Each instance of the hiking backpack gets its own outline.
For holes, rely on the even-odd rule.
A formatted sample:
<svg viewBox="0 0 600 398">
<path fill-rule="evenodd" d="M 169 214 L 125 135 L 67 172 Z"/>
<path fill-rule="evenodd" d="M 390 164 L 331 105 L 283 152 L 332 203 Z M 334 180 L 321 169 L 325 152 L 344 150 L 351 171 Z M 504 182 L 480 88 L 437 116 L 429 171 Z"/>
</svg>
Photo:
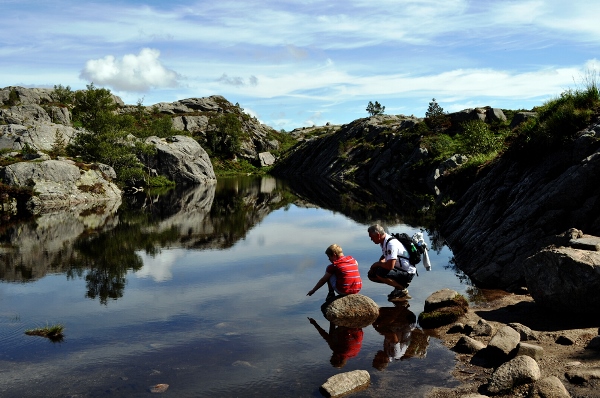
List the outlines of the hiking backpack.
<svg viewBox="0 0 600 398">
<path fill-rule="evenodd" d="M 407 259 L 410 264 L 414 266 L 421 262 L 421 257 L 426 249 L 421 245 L 416 244 L 406 233 L 392 233 L 391 236 L 396 239 L 400 241 L 408 253 L 408 257 L 402 257 Z"/>
</svg>

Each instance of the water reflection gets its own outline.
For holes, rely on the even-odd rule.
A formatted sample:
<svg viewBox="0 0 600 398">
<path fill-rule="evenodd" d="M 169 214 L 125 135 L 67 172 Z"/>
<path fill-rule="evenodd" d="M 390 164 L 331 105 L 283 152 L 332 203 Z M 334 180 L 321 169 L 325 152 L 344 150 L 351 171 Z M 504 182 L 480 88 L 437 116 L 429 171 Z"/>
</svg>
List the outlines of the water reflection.
<svg viewBox="0 0 600 398">
<path fill-rule="evenodd" d="M 323 249 L 333 240 L 352 253 L 364 273 L 376 250 L 366 236 L 366 226 L 338 210 L 327 210 L 311 204 L 306 196 L 301 202 L 281 181 L 272 179 L 220 179 L 218 184 L 162 194 L 128 197 L 118 209 L 99 208 L 91 212 L 56 213 L 37 218 L 34 222 L 1 226 L 0 335 L 0 394 L 4 397 L 75 396 L 98 397 L 147 397 L 150 385 L 169 384 L 168 393 L 180 397 L 217 396 L 263 397 L 317 397 L 319 386 L 331 375 L 354 369 L 369 369 L 373 380 L 368 390 L 355 394 L 356 398 L 398 396 L 423 396 L 421 389 L 449 384 L 454 355 L 432 339 L 432 345 L 419 328 L 411 329 L 409 342 L 402 357 L 428 357 L 423 361 L 404 361 L 400 367 L 389 361 L 385 373 L 372 369 L 373 358 L 393 342 L 392 332 L 402 341 L 401 324 L 409 316 L 389 304 L 379 285 L 366 282 L 360 292 L 384 308 L 377 327 L 343 328 L 320 321 L 319 298 L 306 296 L 306 292 L 323 273 Z M 465 292 L 452 272 L 442 266 L 451 253 L 446 249 L 441 253 L 432 253 L 433 271 L 422 276 L 411 288 L 411 307 L 416 313 L 430 293 L 443 287 Z M 65 343 L 57 344 L 23 334 L 24 330 L 49 323 L 65 324 Z M 405 225 L 389 225 L 392 230 L 411 229 Z M 318 319 L 318 327 L 306 320 L 312 317 Z M 407 377 L 416 382 L 406 386 Z"/>
<path fill-rule="evenodd" d="M 407 195 L 404 190 L 386 188 L 373 181 L 369 187 L 360 187 L 353 185 L 346 185 L 337 181 L 316 178 L 310 179 L 303 178 L 288 180 L 288 184 L 295 194 L 320 207 L 340 212 L 356 221 L 370 225 L 375 220 L 383 220 L 389 225 L 401 223 L 416 226 L 427 226 L 428 222 L 426 210 L 429 206 L 429 201 Z"/>
<path fill-rule="evenodd" d="M 377 351 L 373 360 L 373 367 L 381 371 L 385 369 L 391 363 L 395 361 L 402 361 L 414 357 L 425 358 L 429 341 L 429 338 L 421 329 L 417 328 L 417 318 L 415 314 L 408 309 L 408 302 L 399 303 L 394 307 L 384 307 L 380 308 L 380 315 L 372 325 L 378 333 L 384 336 L 383 346 L 382 350 Z"/>
<path fill-rule="evenodd" d="M 309 317 L 309 322 L 312 324 L 327 343 L 332 351 L 332 355 L 330 361 L 331 365 L 336 368 L 340 368 L 344 367 L 349 359 L 358 355 L 362 346 L 363 338 L 363 332 L 362 328 L 354 328 L 343 326 L 336 326 L 333 322 L 329 322 L 329 328 L 326 332 L 314 319 Z"/>
<path fill-rule="evenodd" d="M 103 204 L 91 209 L 64 211 L 45 214 L 29 222 L 7 226 L 0 231 L 0 280 L 26 282 L 42 278 L 49 273 L 61 272 L 66 274 L 69 279 L 82 278 L 86 280 L 86 298 L 97 299 L 105 305 L 109 299 L 123 298 L 127 272 L 140 270 L 144 263 L 138 252 L 142 251 L 151 256 L 158 254 L 165 247 L 179 247 L 197 249 L 224 249 L 232 246 L 272 211 L 289 204 L 295 198 L 284 190 L 283 183 L 272 178 L 236 178 L 219 180 L 217 184 L 199 185 L 175 190 L 162 194 L 143 194 L 127 197 L 125 203 Z"/>
</svg>

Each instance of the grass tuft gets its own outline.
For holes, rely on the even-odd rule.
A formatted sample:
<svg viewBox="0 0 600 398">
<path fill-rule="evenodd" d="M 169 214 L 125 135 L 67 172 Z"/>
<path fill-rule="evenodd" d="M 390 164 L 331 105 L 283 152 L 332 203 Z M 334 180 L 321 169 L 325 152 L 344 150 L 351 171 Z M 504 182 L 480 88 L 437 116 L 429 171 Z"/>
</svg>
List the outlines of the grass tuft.
<svg viewBox="0 0 600 398">
<path fill-rule="evenodd" d="M 54 342 L 58 342 L 63 340 L 64 336 L 63 331 L 64 333 L 64 326 L 60 324 L 56 324 L 52 325 L 47 325 L 44 327 L 32 329 L 25 330 L 25 335 L 46 337 L 47 338 Z"/>
</svg>

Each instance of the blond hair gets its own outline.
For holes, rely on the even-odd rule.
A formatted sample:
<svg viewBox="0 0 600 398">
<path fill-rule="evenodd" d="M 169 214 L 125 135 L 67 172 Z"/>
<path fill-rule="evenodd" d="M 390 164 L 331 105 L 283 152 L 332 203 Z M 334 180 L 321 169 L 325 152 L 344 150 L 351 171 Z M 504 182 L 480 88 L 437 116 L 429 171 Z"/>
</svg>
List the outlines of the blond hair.
<svg viewBox="0 0 600 398">
<path fill-rule="evenodd" d="M 334 256 L 338 257 L 343 255 L 343 253 L 342 249 L 339 245 L 335 244 L 332 244 L 327 248 L 325 252 L 327 256 Z"/>
</svg>

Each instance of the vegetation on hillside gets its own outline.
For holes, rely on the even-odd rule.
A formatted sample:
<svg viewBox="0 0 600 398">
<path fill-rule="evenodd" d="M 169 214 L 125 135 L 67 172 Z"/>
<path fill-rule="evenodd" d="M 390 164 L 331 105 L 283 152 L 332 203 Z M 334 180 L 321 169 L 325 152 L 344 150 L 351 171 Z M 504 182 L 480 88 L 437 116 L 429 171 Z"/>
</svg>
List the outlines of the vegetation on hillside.
<svg viewBox="0 0 600 398">
<path fill-rule="evenodd" d="M 153 135 L 163 138 L 176 134 L 189 135 L 188 132 L 174 130 L 171 116 L 160 113 L 157 107 L 146 108 L 139 99 L 137 106 L 119 107 L 109 89 L 95 87 L 93 83 L 84 90 L 73 92 L 69 86 L 55 85 L 52 94 L 53 105 L 67 107 L 71 110 L 73 126 L 81 127 L 85 130 L 67 145 L 63 137 L 55 137 L 55 144 L 51 152 L 51 156 L 66 155 L 80 158 L 85 161 L 105 163 L 113 167 L 117 174 L 117 183 L 122 186 L 155 186 L 173 185 L 163 177 L 150 176 L 140 159 L 153 153 L 154 147 L 143 144 L 143 139 Z M 249 124 L 259 122 L 242 111 L 238 104 L 233 105 L 223 99 L 219 104 L 222 112 L 198 112 L 192 116 L 206 115 L 210 121 L 206 131 L 193 136 L 209 154 L 217 175 L 236 174 L 250 174 L 266 173 L 267 169 L 261 168 L 247 160 L 238 158 L 242 151 L 243 141 L 249 139 Z M 288 133 L 273 131 L 268 133 L 267 139 L 279 143 L 279 149 L 272 151 L 275 155 L 288 149 L 296 142 Z"/>
</svg>

